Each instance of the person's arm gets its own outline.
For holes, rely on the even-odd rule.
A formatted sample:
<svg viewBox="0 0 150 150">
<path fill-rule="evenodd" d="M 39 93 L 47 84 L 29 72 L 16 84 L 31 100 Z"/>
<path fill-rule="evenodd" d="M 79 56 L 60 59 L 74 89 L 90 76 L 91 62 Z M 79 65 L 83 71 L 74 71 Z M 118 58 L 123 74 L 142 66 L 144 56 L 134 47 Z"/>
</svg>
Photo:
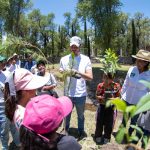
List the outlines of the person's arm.
<svg viewBox="0 0 150 150">
<path fill-rule="evenodd" d="M 103 104 L 104 102 L 104 93 L 102 91 L 102 84 L 98 84 L 96 92 L 96 99 L 97 99 L 99 103 Z"/>
<path fill-rule="evenodd" d="M 42 87 L 42 90 L 45 91 L 51 90 L 55 88 L 57 86 L 55 85 L 46 85 Z"/>
<path fill-rule="evenodd" d="M 86 80 L 90 80 L 89 81 L 93 79 L 93 76 L 92 69 L 88 69 L 90 70 L 86 70 L 85 73 L 82 73 L 78 72 L 79 75 L 82 75 L 80 76 Z"/>
<path fill-rule="evenodd" d="M 114 88 L 115 93 L 116 92 L 114 96 L 116 97 L 120 97 L 121 87 L 119 83 L 115 83 Z"/>
<path fill-rule="evenodd" d="M 42 91 L 43 89 L 45 91 L 54 89 L 57 85 L 56 79 L 55 78 L 53 74 L 48 74 L 50 75 L 50 79 L 51 83 L 50 85 L 46 85 L 42 87 Z"/>
<path fill-rule="evenodd" d="M 62 61 L 62 57 L 60 60 L 60 65 L 59 72 L 62 73 L 63 73 L 64 69 Z"/>
<path fill-rule="evenodd" d="M 129 74 L 130 70 L 129 68 L 129 70 L 124 81 L 121 91 L 121 96 L 125 93 L 128 87 L 129 83 L 129 79 L 130 73 Z"/>
<path fill-rule="evenodd" d="M 87 61 L 87 65 L 86 66 L 84 74 L 83 72 L 79 72 L 77 71 L 78 74 L 82 76 L 81 77 L 85 79 L 85 80 L 89 80 L 89 81 L 93 79 L 92 67 L 90 59 L 88 57 Z"/>
</svg>

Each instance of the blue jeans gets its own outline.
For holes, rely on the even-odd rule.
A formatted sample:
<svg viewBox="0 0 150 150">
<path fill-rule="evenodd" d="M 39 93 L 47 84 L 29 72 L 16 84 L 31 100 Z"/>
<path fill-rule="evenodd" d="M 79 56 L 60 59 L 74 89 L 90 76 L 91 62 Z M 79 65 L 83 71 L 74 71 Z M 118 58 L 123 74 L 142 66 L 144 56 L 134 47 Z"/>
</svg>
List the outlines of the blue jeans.
<svg viewBox="0 0 150 150">
<path fill-rule="evenodd" d="M 4 103 L 1 103 L 0 101 L 0 137 L 2 145 L 2 150 L 8 150 L 9 133 L 10 130 L 11 132 L 11 134 L 13 138 L 14 143 L 17 145 L 21 144 L 20 143 L 19 137 L 19 133 L 16 128 L 14 124 L 15 123 L 11 123 L 6 116 L 4 110 Z"/>
<path fill-rule="evenodd" d="M 71 100 L 73 104 L 73 106 L 77 107 L 76 108 L 78 120 L 78 130 L 79 132 L 83 132 L 84 130 L 84 114 L 85 106 L 86 96 L 82 96 L 84 97 L 70 97 Z M 68 130 L 70 125 L 71 114 L 72 112 L 66 117 L 66 130 Z"/>
<path fill-rule="evenodd" d="M 4 114 L 2 115 L 1 113 L 0 118 L 0 135 L 2 146 L 2 150 L 8 150 L 8 146 L 9 136 L 9 125 L 8 120 Z"/>
</svg>

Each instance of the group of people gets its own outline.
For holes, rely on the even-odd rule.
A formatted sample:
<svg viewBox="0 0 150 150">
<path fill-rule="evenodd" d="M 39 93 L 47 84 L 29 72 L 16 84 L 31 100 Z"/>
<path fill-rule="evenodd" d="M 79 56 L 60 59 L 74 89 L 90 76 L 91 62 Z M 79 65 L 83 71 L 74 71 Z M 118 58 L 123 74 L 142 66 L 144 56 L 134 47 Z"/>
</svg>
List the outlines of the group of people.
<svg viewBox="0 0 150 150">
<path fill-rule="evenodd" d="M 46 65 L 45 61 L 41 60 L 34 64 L 29 63 L 24 65 L 24 68 L 17 67 L 18 56 L 14 54 L 11 59 L 11 63 L 6 65 L 6 59 L 4 56 L 0 56 L 0 126 L 0 135 L 2 143 L 2 149 L 7 150 L 8 146 L 9 128 L 12 133 L 13 140 L 17 146 L 22 148 L 23 150 L 32 149 L 38 150 L 43 149 L 47 150 L 52 149 L 65 150 L 69 149 L 78 150 L 82 148 L 75 138 L 69 135 L 70 120 L 73 107 L 75 106 L 77 112 L 78 128 L 78 138 L 86 136 L 84 125 L 84 113 L 87 93 L 86 88 L 86 80 L 92 81 L 93 77 L 92 68 L 90 58 L 80 53 L 81 39 L 80 37 L 75 36 L 70 39 L 70 47 L 71 53 L 61 58 L 59 71 L 63 74 L 70 72 L 68 76 L 67 76 L 64 88 L 64 96 L 60 97 L 58 95 L 54 90 L 57 85 L 57 82 L 53 74 L 46 71 Z M 142 96 L 149 93 L 150 89 L 138 81 L 142 79 L 150 82 L 150 72 L 148 68 L 150 60 L 150 52 L 141 49 L 137 54 L 132 56 L 136 59 L 136 66 L 130 68 L 128 72 L 122 88 L 119 83 L 114 82 L 114 79 L 111 73 L 103 74 L 103 82 L 97 85 L 96 98 L 99 103 L 96 120 L 95 139 L 96 143 L 106 143 L 110 142 L 112 132 L 116 115 L 117 114 L 113 106 L 106 108 L 105 105 L 107 100 L 111 98 L 120 97 L 129 105 L 136 105 Z M 150 135 L 150 129 L 149 125 L 150 119 L 150 113 L 148 111 L 132 119 L 133 124 L 138 124 L 143 130 L 145 135 Z M 57 132 L 58 129 L 61 125 L 64 121 L 64 128 L 66 135 L 61 134 Z M 37 73 L 33 74 L 31 71 L 32 65 L 37 67 Z"/>
</svg>

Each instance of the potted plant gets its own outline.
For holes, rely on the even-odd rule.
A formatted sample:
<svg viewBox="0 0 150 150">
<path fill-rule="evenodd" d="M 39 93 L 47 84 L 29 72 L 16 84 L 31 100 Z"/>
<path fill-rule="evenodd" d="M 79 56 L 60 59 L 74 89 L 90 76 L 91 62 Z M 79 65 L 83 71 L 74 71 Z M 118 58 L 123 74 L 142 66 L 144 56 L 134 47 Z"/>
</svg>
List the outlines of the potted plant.
<svg viewBox="0 0 150 150">
<path fill-rule="evenodd" d="M 118 62 L 118 58 L 113 50 L 109 48 L 110 49 L 106 49 L 105 53 L 104 58 L 101 58 L 100 61 L 102 63 L 103 67 L 101 70 L 104 72 L 104 75 L 109 76 L 113 77 L 111 78 L 114 79 L 117 68 L 119 67 Z M 112 84 L 112 88 L 109 88 L 105 89 L 105 95 L 104 93 L 105 100 L 105 104 L 106 102 L 109 98 L 115 97 L 113 96 L 117 91 L 119 89 L 114 89 Z"/>
</svg>

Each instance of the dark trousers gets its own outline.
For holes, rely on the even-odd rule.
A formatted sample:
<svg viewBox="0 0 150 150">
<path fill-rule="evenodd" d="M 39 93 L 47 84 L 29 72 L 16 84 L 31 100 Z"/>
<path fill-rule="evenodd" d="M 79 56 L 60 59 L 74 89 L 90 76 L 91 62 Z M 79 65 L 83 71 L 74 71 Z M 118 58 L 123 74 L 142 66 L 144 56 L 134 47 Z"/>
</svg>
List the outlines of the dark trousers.
<svg viewBox="0 0 150 150">
<path fill-rule="evenodd" d="M 137 120 L 139 116 L 139 115 L 140 114 L 136 115 L 135 116 L 131 118 L 131 123 L 129 124 L 133 125 L 136 125 L 137 124 Z M 129 135 L 131 135 L 134 130 L 134 129 L 130 127 L 129 130 Z M 126 127 L 126 123 L 124 118 L 123 117 L 122 123 L 124 127 Z M 128 106 L 130 106 L 134 104 L 129 104 L 129 103 L 125 101 L 127 105 Z"/>
<path fill-rule="evenodd" d="M 104 138 L 110 139 L 111 138 L 111 134 L 113 129 L 114 115 L 114 111 L 113 107 L 110 107 L 106 108 L 105 105 L 100 104 L 98 108 L 97 115 L 96 124 L 95 137 L 101 137 L 103 133 L 103 129 L 104 131 Z"/>
</svg>

